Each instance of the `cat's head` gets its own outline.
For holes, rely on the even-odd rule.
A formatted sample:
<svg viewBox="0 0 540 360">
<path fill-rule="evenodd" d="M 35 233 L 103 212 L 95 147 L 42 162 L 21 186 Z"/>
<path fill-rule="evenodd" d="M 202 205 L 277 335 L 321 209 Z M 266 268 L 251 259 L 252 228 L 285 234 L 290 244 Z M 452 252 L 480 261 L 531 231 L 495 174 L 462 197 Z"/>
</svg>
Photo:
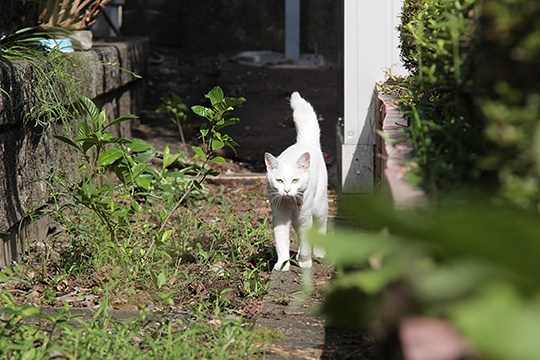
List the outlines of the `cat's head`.
<svg viewBox="0 0 540 360">
<path fill-rule="evenodd" d="M 267 181 L 270 188 L 281 196 L 289 196 L 294 197 L 302 194 L 308 186 L 309 179 L 310 157 L 310 152 L 305 152 L 295 161 L 288 162 L 279 160 L 269 153 L 265 153 L 265 161 L 267 169 Z"/>
</svg>

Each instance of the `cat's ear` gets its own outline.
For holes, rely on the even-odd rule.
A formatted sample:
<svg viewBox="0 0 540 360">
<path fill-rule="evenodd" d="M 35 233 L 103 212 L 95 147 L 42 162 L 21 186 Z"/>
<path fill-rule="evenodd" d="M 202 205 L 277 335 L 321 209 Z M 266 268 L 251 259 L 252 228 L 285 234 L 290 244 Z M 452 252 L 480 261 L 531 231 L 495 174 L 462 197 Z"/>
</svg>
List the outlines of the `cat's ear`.
<svg viewBox="0 0 540 360">
<path fill-rule="evenodd" d="M 265 159 L 265 163 L 267 168 L 267 171 L 270 171 L 278 168 L 278 162 L 276 158 L 272 155 L 270 153 L 266 152 L 264 155 Z"/>
<path fill-rule="evenodd" d="M 303 171 L 308 171 L 310 166 L 310 153 L 308 152 L 306 152 L 302 154 L 297 161 L 297 164 L 299 168 L 305 170 Z"/>
</svg>

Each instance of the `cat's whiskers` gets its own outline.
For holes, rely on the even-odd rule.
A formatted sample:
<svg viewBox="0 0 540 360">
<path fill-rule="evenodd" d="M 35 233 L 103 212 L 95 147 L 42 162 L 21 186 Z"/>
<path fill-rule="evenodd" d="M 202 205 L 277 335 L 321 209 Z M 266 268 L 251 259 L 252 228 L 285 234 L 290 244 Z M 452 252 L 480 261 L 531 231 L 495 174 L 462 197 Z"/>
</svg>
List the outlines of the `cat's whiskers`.
<svg viewBox="0 0 540 360">
<path fill-rule="evenodd" d="M 273 207 L 279 207 L 281 203 L 282 197 L 279 193 L 278 191 L 274 191 L 270 193 L 269 194 L 270 202 Z"/>
<path fill-rule="evenodd" d="M 295 204 L 297 208 L 298 209 L 301 205 L 303 201 L 303 193 L 296 193 L 293 197 L 295 201 Z"/>
</svg>

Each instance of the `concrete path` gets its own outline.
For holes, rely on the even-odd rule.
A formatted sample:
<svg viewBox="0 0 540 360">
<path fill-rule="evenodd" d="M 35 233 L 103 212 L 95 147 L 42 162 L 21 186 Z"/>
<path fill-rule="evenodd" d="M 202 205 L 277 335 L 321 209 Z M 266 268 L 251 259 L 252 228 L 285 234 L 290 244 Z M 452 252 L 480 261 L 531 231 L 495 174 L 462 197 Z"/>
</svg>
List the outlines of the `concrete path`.
<svg viewBox="0 0 540 360">
<path fill-rule="evenodd" d="M 269 292 L 264 298 L 262 310 L 255 324 L 255 328 L 271 331 L 278 337 L 283 338 L 265 347 L 264 358 L 270 360 L 293 359 L 367 359 L 364 353 L 369 346 L 368 342 L 361 333 L 328 327 L 318 310 L 323 301 L 325 284 L 332 278 L 334 271 L 332 266 L 315 263 L 312 270 L 307 272 L 297 267 L 291 266 L 290 272 L 274 272 Z"/>
</svg>

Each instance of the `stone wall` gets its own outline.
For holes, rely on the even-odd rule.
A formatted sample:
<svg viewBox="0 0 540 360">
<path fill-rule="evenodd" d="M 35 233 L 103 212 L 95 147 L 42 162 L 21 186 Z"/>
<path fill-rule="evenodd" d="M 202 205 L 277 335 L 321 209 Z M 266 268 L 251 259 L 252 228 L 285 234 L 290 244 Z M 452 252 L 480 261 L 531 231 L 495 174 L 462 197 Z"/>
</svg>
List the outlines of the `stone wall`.
<svg viewBox="0 0 540 360">
<path fill-rule="evenodd" d="M 27 63 L 21 62 L 16 64 L 0 61 L 0 86 L 5 92 L 0 93 L 0 266 L 4 266 L 18 259 L 23 247 L 23 242 L 29 230 L 26 223 L 28 214 L 30 210 L 43 204 L 48 198 L 47 178 L 58 168 L 68 171 L 76 171 L 75 164 L 70 155 L 72 151 L 59 141 L 54 138 L 54 134 L 64 134 L 63 124 L 56 124 L 45 129 L 23 121 L 24 114 L 33 103 L 33 82 L 27 80 L 32 78 L 32 68 Z M 133 76 L 131 72 L 141 75 L 145 73 L 148 50 L 148 40 L 138 37 L 115 42 L 95 43 L 91 51 L 71 55 L 83 57 L 88 67 L 84 72 L 84 88 L 81 94 L 93 99 L 100 106 L 105 107 L 109 120 L 129 113 L 137 113 L 142 101 L 144 86 L 141 80 Z M 130 123 L 124 123 L 114 129 L 117 135 L 130 136 Z M 47 232 L 46 223 L 34 230 L 34 232 Z"/>
</svg>

